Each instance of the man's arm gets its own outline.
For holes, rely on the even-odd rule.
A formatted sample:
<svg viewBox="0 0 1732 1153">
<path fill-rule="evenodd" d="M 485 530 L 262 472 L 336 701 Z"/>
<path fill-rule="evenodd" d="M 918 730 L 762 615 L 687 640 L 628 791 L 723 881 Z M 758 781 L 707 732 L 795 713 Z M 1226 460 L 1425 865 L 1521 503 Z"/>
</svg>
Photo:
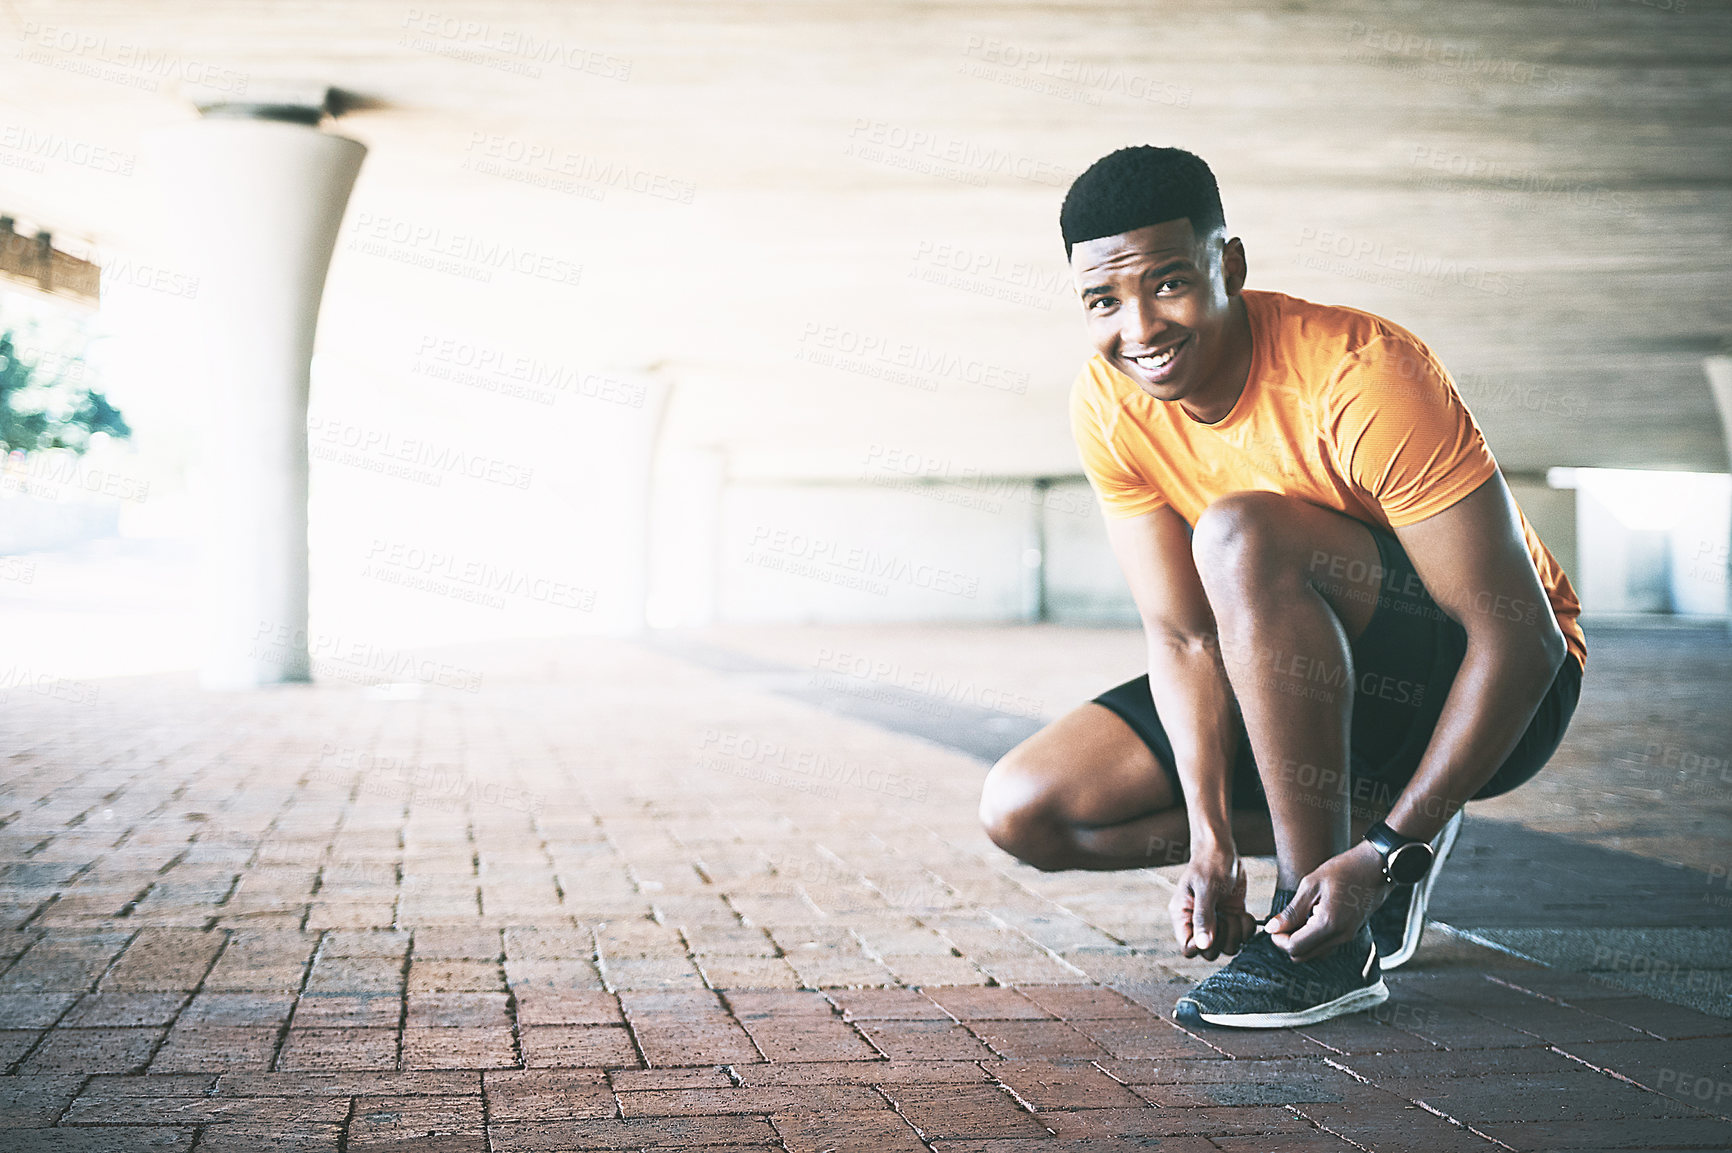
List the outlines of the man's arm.
<svg viewBox="0 0 1732 1153">
<path fill-rule="evenodd" d="M 1467 634 L 1466 652 L 1420 766 L 1384 820 L 1395 830 L 1412 838 L 1429 839 L 1491 778 L 1517 744 L 1565 658 L 1566 646 L 1526 545 L 1516 507 L 1500 474 L 1495 474 L 1468 496 L 1428 519 L 1394 530 L 1431 597 Z M 1358 909 L 1323 909 L 1321 918 L 1308 916 L 1320 893 L 1367 895 L 1382 889 L 1380 858 L 1373 847 L 1362 841 L 1306 877 L 1288 913 L 1268 929 L 1298 961 L 1320 955 L 1351 937 L 1375 903 L 1362 901 Z"/>
<path fill-rule="evenodd" d="M 1231 833 L 1231 774 L 1237 738 L 1234 701 L 1217 646 L 1216 624 L 1195 567 L 1187 525 L 1169 506 L 1137 517 L 1106 519 L 1108 536 L 1141 616 L 1147 641 L 1151 698 L 1170 740 L 1183 789 L 1190 830 L 1190 860 L 1170 906 L 1177 938 L 1186 956 L 1232 954 L 1255 932 L 1255 922 L 1244 909 L 1245 877 Z"/>
<path fill-rule="evenodd" d="M 1567 646 L 1526 545 L 1514 502 L 1500 473 L 1452 508 L 1396 532 L 1432 598 L 1467 631 L 1467 651 L 1431 740 L 1414 778 L 1385 819 L 1390 826 L 1408 836 L 1429 839 L 1495 774 L 1522 736 L 1566 657 Z"/>
</svg>

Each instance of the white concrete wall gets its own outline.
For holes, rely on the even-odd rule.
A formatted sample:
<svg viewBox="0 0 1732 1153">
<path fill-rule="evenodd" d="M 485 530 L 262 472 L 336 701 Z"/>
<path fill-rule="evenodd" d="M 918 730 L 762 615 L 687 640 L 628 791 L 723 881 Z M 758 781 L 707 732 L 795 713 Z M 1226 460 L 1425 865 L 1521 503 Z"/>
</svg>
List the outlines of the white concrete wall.
<svg viewBox="0 0 1732 1153">
<path fill-rule="evenodd" d="M 1043 513 L 1046 565 L 1046 605 L 1049 619 L 1062 623 L 1087 624 L 1136 624 L 1140 620 L 1128 588 L 1108 542 L 1100 508 L 1086 480 L 1071 478 L 1053 482 Z"/>
<path fill-rule="evenodd" d="M 701 627 L 716 623 L 721 547 L 721 509 L 726 480 L 726 454 L 714 446 L 701 446 L 682 451 L 661 453 L 653 473 L 651 499 L 649 586 L 645 609 L 646 623 L 653 628 Z"/>
<path fill-rule="evenodd" d="M 734 483 L 724 493 L 718 564 L 718 614 L 728 622 L 943 621 L 1029 621 L 1036 617 L 1038 560 L 1034 485 L 1017 480 L 990 487 L 888 479 L 881 485 Z"/>
<path fill-rule="evenodd" d="M 723 488 L 721 532 L 708 537 L 694 528 L 665 547 L 655 586 L 666 624 L 708 624 L 704 613 L 705 547 L 714 547 L 715 619 L 731 622 L 774 621 L 825 622 L 917 620 L 996 621 L 1035 620 L 1043 599 L 1048 620 L 1082 624 L 1135 624 L 1137 614 L 1108 543 L 1094 494 L 1080 478 L 932 480 L 877 474 L 873 483 L 796 485 L 737 481 Z"/>
</svg>

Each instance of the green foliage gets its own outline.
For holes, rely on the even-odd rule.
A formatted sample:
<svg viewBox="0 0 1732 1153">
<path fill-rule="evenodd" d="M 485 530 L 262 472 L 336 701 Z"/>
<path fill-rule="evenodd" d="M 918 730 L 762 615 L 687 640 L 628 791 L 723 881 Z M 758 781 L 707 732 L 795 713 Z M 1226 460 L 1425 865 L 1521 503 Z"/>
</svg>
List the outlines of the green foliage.
<svg viewBox="0 0 1732 1153">
<path fill-rule="evenodd" d="M 48 449 L 67 449 L 80 454 L 89 448 L 93 434 L 102 433 L 121 440 L 132 434 L 122 414 L 105 397 L 85 380 L 85 363 L 81 357 L 61 358 L 56 371 L 42 371 L 41 359 L 27 360 L 16 349 L 12 332 L 0 330 L 0 450 L 26 453 Z"/>
</svg>

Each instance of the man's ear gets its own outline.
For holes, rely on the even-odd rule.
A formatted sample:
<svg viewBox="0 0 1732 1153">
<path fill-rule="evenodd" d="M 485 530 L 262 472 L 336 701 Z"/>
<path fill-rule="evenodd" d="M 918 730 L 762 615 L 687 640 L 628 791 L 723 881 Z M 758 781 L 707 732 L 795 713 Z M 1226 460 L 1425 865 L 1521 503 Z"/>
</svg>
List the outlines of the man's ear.
<svg viewBox="0 0 1732 1153">
<path fill-rule="evenodd" d="M 1243 288 L 1247 278 L 1247 262 L 1243 244 L 1240 238 L 1232 237 L 1223 242 L 1221 257 L 1226 292 L 1230 296 L 1238 295 Z"/>
</svg>

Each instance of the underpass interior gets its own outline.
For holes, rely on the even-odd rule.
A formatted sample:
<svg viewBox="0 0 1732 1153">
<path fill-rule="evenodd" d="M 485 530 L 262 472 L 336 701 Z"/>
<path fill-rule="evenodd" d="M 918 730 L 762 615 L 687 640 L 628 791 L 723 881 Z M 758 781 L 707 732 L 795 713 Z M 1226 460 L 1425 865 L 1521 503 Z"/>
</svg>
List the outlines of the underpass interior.
<svg viewBox="0 0 1732 1153">
<path fill-rule="evenodd" d="M 9 451 L 0 496 L 0 1148 L 21 1149 L 810 1150 L 1720 1149 L 1732 1144 L 1732 645 L 1728 645 L 1729 187 L 1732 3 L 1588 3 L 876 6 L 498 1 L 445 12 L 367 0 L 334 8 L 55 0 L 0 11 L 0 216 L 7 217 L 0 313 L 17 364 L 105 394 L 131 429 L 73 450 Z M 1180 865 L 1112 873 L 1036 871 L 993 845 L 975 815 L 989 766 L 1045 723 L 1147 668 L 1145 641 L 1072 440 L 1066 397 L 1090 350 L 1055 222 L 1066 187 L 1095 158 L 1131 142 L 1188 147 L 1211 162 L 1255 287 L 1368 310 L 1415 331 L 1445 363 L 1522 508 L 1582 596 L 1589 657 L 1580 708 L 1551 765 L 1522 789 L 1470 807 L 1423 944 L 1376 1010 L 1292 1031 L 1181 1029 L 1173 1001 L 1216 966 L 1180 955 L 1166 909 Z M 328 227 L 330 262 L 296 300 L 272 265 L 319 248 L 283 238 Z M 250 341 L 210 320 L 258 298 L 300 319 Z M 303 445 L 302 480 L 268 464 L 269 444 Z M 1253 858 L 1250 907 L 1267 905 L 1274 863 Z M 258 152 L 198 146 L 208 128 Z"/>
</svg>

